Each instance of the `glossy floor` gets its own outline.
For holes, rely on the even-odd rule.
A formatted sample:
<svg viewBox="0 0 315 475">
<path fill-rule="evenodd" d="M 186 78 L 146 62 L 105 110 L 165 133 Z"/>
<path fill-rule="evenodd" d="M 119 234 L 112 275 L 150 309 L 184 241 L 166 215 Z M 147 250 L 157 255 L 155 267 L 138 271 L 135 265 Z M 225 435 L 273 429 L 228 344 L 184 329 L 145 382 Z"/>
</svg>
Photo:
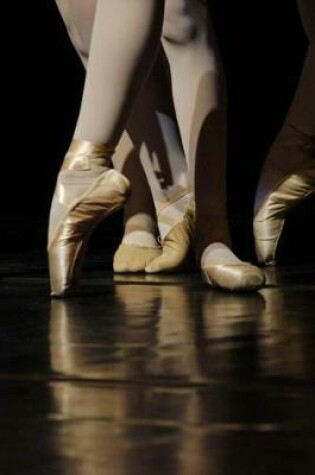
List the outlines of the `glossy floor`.
<svg viewBox="0 0 315 475">
<path fill-rule="evenodd" d="M 268 271 L 268 286 L 259 293 L 250 295 L 233 295 L 211 290 L 201 283 L 198 275 L 113 277 L 111 273 L 104 273 L 99 262 L 86 271 L 81 297 L 66 301 L 49 301 L 44 265 L 37 265 L 36 259 L 25 260 L 22 255 L 20 259 L 2 260 L 0 314 L 0 475 L 156 475 L 278 475 L 315 474 L 315 268 L 296 267 Z"/>
</svg>

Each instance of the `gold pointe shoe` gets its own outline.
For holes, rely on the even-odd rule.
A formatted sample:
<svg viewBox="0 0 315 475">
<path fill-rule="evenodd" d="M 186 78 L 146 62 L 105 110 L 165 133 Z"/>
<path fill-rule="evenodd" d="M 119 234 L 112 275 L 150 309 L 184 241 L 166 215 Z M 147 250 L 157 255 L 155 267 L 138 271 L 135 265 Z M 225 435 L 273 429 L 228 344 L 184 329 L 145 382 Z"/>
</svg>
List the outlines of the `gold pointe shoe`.
<svg viewBox="0 0 315 475">
<path fill-rule="evenodd" d="M 79 277 L 83 257 L 86 245 L 90 235 L 97 224 L 106 217 L 123 206 L 129 191 L 129 182 L 123 175 L 108 167 L 112 151 L 106 146 L 98 145 L 85 141 L 74 140 L 71 145 L 58 176 L 50 214 L 48 247 L 51 288 L 51 296 L 62 297 L 70 294 Z"/>
<path fill-rule="evenodd" d="M 162 252 L 162 248 L 158 246 L 156 247 L 150 247 L 140 246 L 129 244 L 121 243 L 116 252 L 114 256 L 113 265 L 114 272 L 119 273 L 129 273 L 144 272 L 145 268 L 154 260 L 160 256 Z"/>
<path fill-rule="evenodd" d="M 202 268 L 202 271 L 204 279 L 210 286 L 233 292 L 241 292 L 256 291 L 263 287 L 265 283 L 265 275 L 261 269 L 247 262 L 237 262 L 233 263 L 220 263 L 208 265 L 207 267 Z"/>
<path fill-rule="evenodd" d="M 195 207 L 194 201 L 191 201 L 181 221 L 174 226 L 165 237 L 162 243 L 162 251 L 161 255 L 151 262 L 150 265 L 145 268 L 146 273 L 157 273 L 178 271 L 184 268 L 188 265 L 189 255 L 194 237 Z"/>
<path fill-rule="evenodd" d="M 313 162 L 299 172 L 287 176 L 267 198 L 256 215 L 253 222 L 254 230 L 255 244 L 258 261 L 266 265 L 274 265 L 276 262 L 276 254 L 278 243 L 282 233 L 287 212 L 315 192 L 315 159 Z"/>
</svg>

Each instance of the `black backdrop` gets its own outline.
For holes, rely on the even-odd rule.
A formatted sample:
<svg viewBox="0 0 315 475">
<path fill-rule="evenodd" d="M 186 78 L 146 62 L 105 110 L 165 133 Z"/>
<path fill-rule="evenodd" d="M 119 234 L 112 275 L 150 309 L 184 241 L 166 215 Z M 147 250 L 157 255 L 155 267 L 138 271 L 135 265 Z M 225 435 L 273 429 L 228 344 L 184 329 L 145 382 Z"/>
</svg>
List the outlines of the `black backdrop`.
<svg viewBox="0 0 315 475">
<path fill-rule="evenodd" d="M 12 33 L 17 40 L 13 42 L 9 37 L 5 44 L 14 44 L 3 56 L 5 67 L 4 79 L 9 83 L 3 93 L 8 94 L 9 106 L 2 106 L 2 113 L 8 128 L 7 136 L 16 138 L 7 144 L 5 131 L 2 161 L 2 206 L 1 249 L 6 252 L 33 249 L 44 249 L 49 205 L 60 161 L 70 139 L 79 105 L 80 95 L 84 77 L 81 66 L 72 49 L 53 0 L 34 0 L 30 2 L 18 2 L 18 9 L 13 11 L 14 5 L 9 6 L 8 19 L 13 20 Z M 236 247 L 243 257 L 252 257 L 251 218 L 254 192 L 260 167 L 271 142 L 282 122 L 296 86 L 307 44 L 298 14 L 295 0 L 260 0 L 254 1 L 212 0 L 211 4 L 226 71 L 228 87 L 229 107 L 229 154 L 228 165 L 229 187 L 229 206 L 233 233 Z M 309 223 L 314 213 L 314 200 L 293 215 L 289 223 L 283 247 L 286 259 L 292 261 L 297 254 L 290 250 L 298 248 L 303 250 L 297 255 L 303 260 L 309 257 L 314 237 L 311 233 Z M 112 241 L 110 234 L 117 237 L 121 230 L 119 216 L 106 223 L 91 243 L 94 247 L 103 246 Z"/>
</svg>

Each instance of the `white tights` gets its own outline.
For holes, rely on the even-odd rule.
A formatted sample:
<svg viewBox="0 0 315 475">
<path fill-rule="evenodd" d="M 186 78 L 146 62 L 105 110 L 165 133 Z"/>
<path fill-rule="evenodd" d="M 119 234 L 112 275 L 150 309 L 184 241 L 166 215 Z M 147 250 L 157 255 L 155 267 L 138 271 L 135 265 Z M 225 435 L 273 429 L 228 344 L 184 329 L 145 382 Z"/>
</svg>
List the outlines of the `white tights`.
<svg viewBox="0 0 315 475">
<path fill-rule="evenodd" d="M 89 57 L 87 64 L 87 75 L 81 109 L 75 133 L 75 138 L 116 146 L 125 127 L 141 156 L 145 149 L 151 160 L 160 160 L 155 148 L 149 150 L 143 139 L 144 130 L 150 132 L 150 123 L 146 121 L 148 116 L 139 110 L 139 122 L 141 128 L 133 127 L 134 116 L 129 111 L 137 111 L 137 102 L 145 88 L 146 80 L 157 57 L 161 37 L 170 68 L 172 89 L 177 120 L 186 157 L 189 167 L 189 182 L 195 193 L 197 208 L 196 224 L 197 252 L 199 259 L 206 249 L 205 259 L 211 261 L 211 249 L 220 243 L 220 257 L 226 248 L 226 260 L 233 260 L 231 251 L 226 247 L 230 242 L 226 211 L 226 115 L 225 86 L 212 27 L 208 28 L 209 20 L 206 3 L 202 0 L 166 0 L 165 9 L 163 0 L 106 0 L 97 2 L 91 41 L 86 28 L 92 28 L 95 2 L 90 0 L 57 0 L 63 12 L 69 14 L 68 28 L 75 32 L 83 58 Z M 164 148 L 170 145 L 181 155 L 180 144 L 172 117 L 166 114 L 154 111 L 162 135 Z M 181 191 L 181 179 L 185 190 L 185 177 L 177 171 L 176 185 Z M 174 163 L 170 152 L 168 164 Z M 81 27 L 86 32 L 80 33 Z"/>
<path fill-rule="evenodd" d="M 137 98 L 127 125 L 126 130 L 122 135 L 113 158 L 114 167 L 123 172 L 131 182 L 132 194 L 125 207 L 125 240 L 133 239 L 135 231 L 147 231 L 152 235 L 147 237 L 152 243 L 152 236 L 155 230 L 155 211 L 151 197 L 152 193 L 156 210 L 159 216 L 159 231 L 162 239 L 181 218 L 188 204 L 190 194 L 188 186 L 187 173 L 187 168 L 174 114 L 165 59 L 161 50 L 156 62 L 147 80 Z M 56 0 L 71 39 L 85 67 L 87 67 L 96 5 L 97 0 Z M 145 244 L 142 240 L 139 244 Z"/>
</svg>

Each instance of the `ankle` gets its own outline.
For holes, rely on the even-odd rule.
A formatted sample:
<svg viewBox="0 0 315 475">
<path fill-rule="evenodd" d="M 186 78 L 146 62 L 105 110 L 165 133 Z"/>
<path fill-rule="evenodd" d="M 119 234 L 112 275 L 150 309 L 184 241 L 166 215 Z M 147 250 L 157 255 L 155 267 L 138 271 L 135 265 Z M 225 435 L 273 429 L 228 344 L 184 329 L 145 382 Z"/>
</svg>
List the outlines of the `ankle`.
<svg viewBox="0 0 315 475">
<path fill-rule="evenodd" d="M 206 247 L 203 252 L 201 256 L 200 262 L 201 264 L 201 268 L 204 268 L 212 264 L 213 265 L 223 263 L 229 263 L 229 264 L 241 262 L 239 258 L 235 255 L 228 245 L 221 242 L 214 242 Z"/>
<path fill-rule="evenodd" d="M 115 149 L 110 146 L 93 143 L 88 141 L 73 139 L 65 156 L 62 166 L 62 170 L 77 171 L 98 171 L 100 172 L 109 167 L 111 167 L 111 159 Z"/>
<path fill-rule="evenodd" d="M 196 236 L 196 242 L 195 251 L 197 264 L 201 261 L 202 256 L 206 249 L 211 245 L 219 243 L 224 246 L 228 248 L 232 248 L 232 241 L 229 232 L 225 230 L 220 231 L 222 232 L 208 233 L 203 234 L 199 233 Z"/>
</svg>

